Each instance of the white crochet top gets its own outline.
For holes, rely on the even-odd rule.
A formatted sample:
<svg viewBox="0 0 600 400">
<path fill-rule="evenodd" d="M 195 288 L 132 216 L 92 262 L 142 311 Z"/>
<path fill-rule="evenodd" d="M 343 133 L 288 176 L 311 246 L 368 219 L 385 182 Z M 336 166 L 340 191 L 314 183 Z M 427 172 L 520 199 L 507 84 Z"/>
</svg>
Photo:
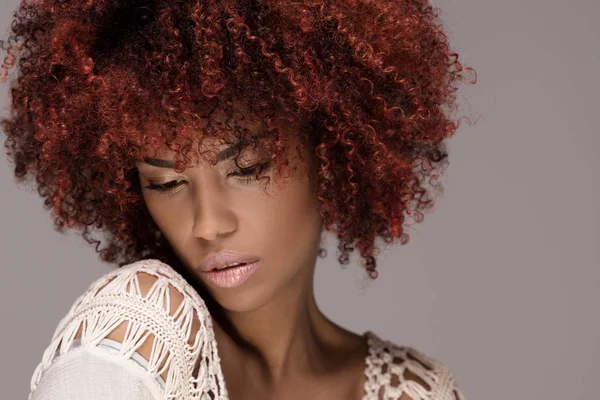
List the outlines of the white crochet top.
<svg viewBox="0 0 600 400">
<path fill-rule="evenodd" d="M 135 262 L 114 270 L 97 280 L 75 302 L 68 313 L 60 322 L 32 377 L 29 400 L 89 400 L 112 399 L 135 400 L 228 400 L 227 389 L 222 372 L 210 315 L 203 300 L 187 281 L 170 266 L 154 258 Z M 452 373 L 441 363 L 410 347 L 401 347 L 380 338 L 370 331 L 365 333 L 369 351 L 365 361 L 365 383 L 363 400 L 400 399 L 404 395 L 413 400 L 464 400 Z M 109 339 L 107 335 L 123 322 L 127 322 L 127 330 L 122 342 Z M 149 360 L 135 351 L 151 334 L 154 339 Z M 152 278 L 151 288 L 143 294 L 140 284 L 141 272 Z M 181 300 L 176 310 L 171 307 L 173 296 Z M 80 337 L 74 338 L 81 325 Z"/>
</svg>

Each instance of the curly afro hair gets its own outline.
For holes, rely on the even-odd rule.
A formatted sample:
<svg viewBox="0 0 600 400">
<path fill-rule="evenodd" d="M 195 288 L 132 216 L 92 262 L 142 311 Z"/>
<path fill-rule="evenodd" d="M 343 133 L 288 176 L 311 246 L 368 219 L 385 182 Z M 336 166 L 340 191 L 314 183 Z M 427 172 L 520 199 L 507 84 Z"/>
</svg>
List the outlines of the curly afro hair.
<svg viewBox="0 0 600 400">
<path fill-rule="evenodd" d="M 442 189 L 438 179 L 448 163 L 445 142 L 458 129 L 460 120 L 450 118 L 457 109 L 455 91 L 469 70 L 476 76 L 474 69 L 462 67 L 455 52 L 450 52 L 447 37 L 438 18 L 439 10 L 424 0 L 245 1 L 241 0 L 88 0 L 84 1 L 42 0 L 22 2 L 15 12 L 8 38 L 0 44 L 5 53 L 1 78 L 4 83 L 15 65 L 19 74 L 11 86 L 11 116 L 0 121 L 7 137 L 4 143 L 18 183 L 32 177 L 59 232 L 66 227 L 77 229 L 106 262 L 122 265 L 149 256 L 174 264 L 172 251 L 144 205 L 134 164 L 151 150 L 168 148 L 177 152 L 177 170 L 183 169 L 198 157 L 195 132 L 202 132 L 201 140 L 208 137 L 259 145 L 281 172 L 285 164 L 286 137 L 272 122 L 281 116 L 300 124 L 298 133 L 317 161 L 317 194 L 325 229 L 337 233 L 339 263 L 348 265 L 350 253 L 358 247 L 362 265 L 373 279 L 377 276 L 375 239 L 380 236 L 386 243 L 407 242 L 408 217 L 419 223 Z M 247 105 L 247 111 L 262 121 L 258 132 L 214 120 L 214 110 L 225 110 L 229 121 L 233 120 L 232 101 Z"/>
</svg>

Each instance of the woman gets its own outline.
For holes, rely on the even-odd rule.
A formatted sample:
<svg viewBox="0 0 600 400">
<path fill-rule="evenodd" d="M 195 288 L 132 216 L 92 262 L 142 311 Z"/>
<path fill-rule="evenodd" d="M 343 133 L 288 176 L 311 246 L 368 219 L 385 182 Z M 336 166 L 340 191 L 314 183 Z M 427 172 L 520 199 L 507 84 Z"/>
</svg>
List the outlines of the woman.
<svg viewBox="0 0 600 400">
<path fill-rule="evenodd" d="M 92 284 L 62 319 L 32 378 L 30 399 L 340 399 L 463 400 L 453 374 L 445 365 L 410 347 L 395 345 L 368 331 L 360 336 L 333 323 L 319 310 L 314 297 L 313 276 L 324 230 L 337 233 L 340 264 L 347 264 L 356 245 L 368 276 L 377 278 L 375 237 L 406 244 L 408 237 L 403 228 L 409 216 L 420 222 L 447 161 L 444 142 L 459 126 L 446 115 L 454 106 L 456 86 L 464 71 L 435 18 L 438 11 L 423 1 L 377 2 L 118 1 L 50 2 L 22 3 L 14 19 L 3 66 L 7 74 L 18 61 L 20 75 L 12 90 L 12 117 L 2 120 L 8 151 L 18 179 L 34 178 L 58 228 L 77 228 L 105 261 L 120 266 Z"/>
</svg>

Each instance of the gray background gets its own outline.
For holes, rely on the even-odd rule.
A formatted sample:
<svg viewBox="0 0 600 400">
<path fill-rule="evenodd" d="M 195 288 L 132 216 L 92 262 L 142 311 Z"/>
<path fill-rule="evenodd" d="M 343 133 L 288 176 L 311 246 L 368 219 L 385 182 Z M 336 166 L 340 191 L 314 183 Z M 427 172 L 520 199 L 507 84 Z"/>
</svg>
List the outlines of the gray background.
<svg viewBox="0 0 600 400">
<path fill-rule="evenodd" d="M 359 333 L 369 329 L 393 341 L 414 346 L 449 365 L 469 400 L 544 399 L 597 399 L 600 370 L 600 271 L 599 267 L 600 139 L 597 129 L 600 59 L 598 50 L 600 6 L 598 1 L 449 0 L 439 3 L 452 45 L 463 63 L 477 69 L 479 83 L 462 87 L 460 115 L 470 115 L 477 124 L 462 126 L 451 143 L 450 166 L 444 182 L 446 190 L 435 211 L 410 230 L 411 240 L 407 246 L 394 246 L 381 254 L 380 279 L 366 287 L 362 282 L 356 256 L 346 271 L 336 265 L 333 237 L 329 235 L 327 259 L 318 261 L 316 285 L 318 303 L 337 322 Z M 0 283 L 1 353 L 0 385 L 3 398 L 26 398 L 30 378 L 58 322 L 76 298 L 94 280 L 112 267 L 99 261 L 94 251 L 76 236 L 56 234 L 39 198 L 29 190 L 15 187 L 5 156 L 0 158 L 0 249 L 3 261 Z M 2 0 L 0 27 L 4 33 L 17 0 Z M 6 85 L 2 85 L 2 110 L 6 105 Z"/>
</svg>

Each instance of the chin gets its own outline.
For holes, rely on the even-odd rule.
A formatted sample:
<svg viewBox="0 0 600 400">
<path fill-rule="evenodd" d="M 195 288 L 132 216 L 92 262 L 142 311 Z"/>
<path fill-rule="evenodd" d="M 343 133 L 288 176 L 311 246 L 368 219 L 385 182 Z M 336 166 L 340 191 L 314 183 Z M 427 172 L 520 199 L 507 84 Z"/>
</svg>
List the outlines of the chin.
<svg viewBox="0 0 600 400">
<path fill-rule="evenodd" d="M 264 287 L 261 291 L 260 285 L 248 285 L 246 288 L 243 284 L 241 287 L 225 289 L 221 288 L 210 288 L 209 290 L 213 299 L 224 311 L 229 312 L 242 313 L 251 312 L 259 309 L 268 303 L 271 296 L 268 296 L 269 290 Z"/>
</svg>

